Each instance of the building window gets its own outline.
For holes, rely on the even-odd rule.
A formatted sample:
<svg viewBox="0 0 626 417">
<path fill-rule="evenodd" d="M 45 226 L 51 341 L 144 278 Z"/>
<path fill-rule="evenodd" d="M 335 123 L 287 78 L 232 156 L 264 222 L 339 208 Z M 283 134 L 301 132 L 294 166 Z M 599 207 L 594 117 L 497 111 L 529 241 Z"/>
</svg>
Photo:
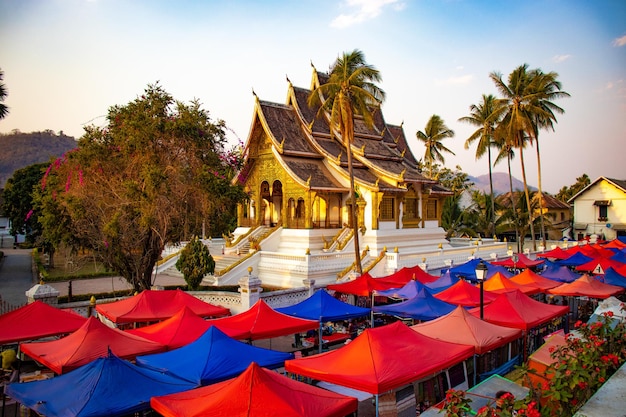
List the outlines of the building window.
<svg viewBox="0 0 626 417">
<path fill-rule="evenodd" d="M 429 219 L 437 219 L 437 200 L 431 199 L 430 198 L 427 202 L 426 213 L 426 218 Z"/>
<path fill-rule="evenodd" d="M 608 206 L 606 205 L 601 205 L 599 206 L 598 207 L 599 216 L 598 220 L 601 221 L 607 221 L 608 219 Z"/>
<path fill-rule="evenodd" d="M 380 207 L 380 220 L 394 220 L 394 198 L 390 197 L 383 197 Z"/>
</svg>

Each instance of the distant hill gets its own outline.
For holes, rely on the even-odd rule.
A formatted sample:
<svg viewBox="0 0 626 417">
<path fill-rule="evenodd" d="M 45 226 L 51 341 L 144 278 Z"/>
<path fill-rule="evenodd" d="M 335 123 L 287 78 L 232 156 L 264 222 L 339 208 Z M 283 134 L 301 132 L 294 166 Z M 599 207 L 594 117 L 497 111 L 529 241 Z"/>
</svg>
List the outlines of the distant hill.
<svg viewBox="0 0 626 417">
<path fill-rule="evenodd" d="M 497 195 L 509 192 L 510 190 L 510 186 L 508 173 L 500 172 L 492 172 L 493 182 L 494 194 Z M 482 191 L 488 193 L 490 192 L 489 177 L 488 173 L 477 177 L 469 176 L 470 181 L 474 183 L 474 188 Z M 523 191 L 524 187 L 523 182 L 514 177 L 512 179 L 513 191 Z M 537 190 L 537 188 L 529 185 L 529 190 Z"/>
<path fill-rule="evenodd" d="M 4 188 L 6 182 L 13 174 L 17 170 L 36 163 L 48 162 L 53 157 L 55 158 L 61 156 L 66 152 L 77 147 L 77 143 L 74 137 L 66 136 L 61 131 L 58 135 L 50 130 L 40 132 L 23 133 L 16 131 L 6 134 L 0 134 L 0 188 Z"/>
</svg>

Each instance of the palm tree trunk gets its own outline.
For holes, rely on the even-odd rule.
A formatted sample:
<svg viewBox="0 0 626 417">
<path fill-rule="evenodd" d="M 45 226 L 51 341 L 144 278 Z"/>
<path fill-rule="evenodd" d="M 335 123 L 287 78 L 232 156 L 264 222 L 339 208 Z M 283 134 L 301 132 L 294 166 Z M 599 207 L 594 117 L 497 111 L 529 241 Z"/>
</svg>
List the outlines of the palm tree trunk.
<svg viewBox="0 0 626 417">
<path fill-rule="evenodd" d="M 512 180 L 511 161 L 510 152 L 507 152 L 508 173 L 509 177 L 510 193 L 511 207 L 513 211 L 514 216 L 515 228 L 517 251 L 519 254 L 520 250 L 520 237 L 518 225 L 518 221 L 517 210 L 514 199 Z"/>
<path fill-rule="evenodd" d="M 542 187 L 541 178 L 541 165 L 539 145 L 538 137 L 536 137 L 536 151 L 537 157 L 538 179 L 538 195 L 539 199 L 540 221 L 540 225 L 541 229 L 540 233 L 543 247 L 546 248 L 546 241 L 544 220 L 543 201 Z"/>
<path fill-rule="evenodd" d="M 495 211 L 494 194 L 493 187 L 492 168 L 491 147 L 491 143 L 488 149 L 489 176 L 490 189 L 491 207 L 490 219 L 491 229 L 491 237 L 495 237 Z"/>
<path fill-rule="evenodd" d="M 533 247 L 533 251 L 536 251 L 536 242 L 534 230 L 532 206 L 531 207 L 528 187 L 523 154 L 523 147 L 524 146 L 520 145 L 520 157 L 522 173 L 524 187 L 524 191 L 526 200 L 529 219 L 529 225 Z M 518 143 L 523 144 L 522 139 Z"/>
<path fill-rule="evenodd" d="M 354 173 L 353 172 L 352 155 L 350 143 L 346 141 L 348 168 L 350 180 L 350 188 L 352 204 L 350 212 L 353 231 L 353 236 L 355 252 L 355 264 L 358 274 L 362 276 L 362 268 L 360 256 L 359 237 L 359 232 L 357 210 L 357 201 L 355 189 Z"/>
</svg>

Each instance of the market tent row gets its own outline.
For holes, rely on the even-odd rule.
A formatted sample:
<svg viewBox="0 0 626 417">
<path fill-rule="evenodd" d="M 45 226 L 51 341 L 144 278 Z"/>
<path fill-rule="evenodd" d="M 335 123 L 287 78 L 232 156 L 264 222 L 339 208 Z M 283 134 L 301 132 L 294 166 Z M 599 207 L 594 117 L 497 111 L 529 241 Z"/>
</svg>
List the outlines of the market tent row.
<svg viewBox="0 0 626 417">
<path fill-rule="evenodd" d="M 98 358 L 105 357 L 111 352 L 121 358 L 131 360 L 140 355 L 162 352 L 167 349 L 164 345 L 130 334 L 118 329 L 107 326 L 94 317 L 89 317 L 81 327 L 69 335 L 57 340 L 43 342 L 21 343 L 20 347 L 21 351 L 36 361 L 42 364 L 58 374 L 66 373 L 91 362 Z"/>
<path fill-rule="evenodd" d="M 479 263 L 482 262 L 487 266 L 487 279 L 498 272 L 500 272 L 509 279 L 513 274 L 506 269 L 505 267 L 493 264 L 480 258 L 475 258 L 460 265 L 449 268 L 448 271 L 454 276 L 458 278 L 473 282 L 477 282 L 476 275 L 476 268 Z"/>
<path fill-rule="evenodd" d="M 172 376 L 141 368 L 108 352 L 105 357 L 99 358 L 69 373 L 46 380 L 23 383 L 11 383 L 6 388 L 6 394 L 40 415 L 50 417 L 102 417 L 125 416 L 149 410 L 151 397 L 186 391 L 197 387 L 194 383 Z"/>
<path fill-rule="evenodd" d="M 512 278 L 508 278 L 499 272 L 498 272 L 483 282 L 484 290 L 497 294 L 517 290 L 518 290 L 528 295 L 532 295 L 541 292 L 541 289 L 531 284 L 520 284 L 513 281 Z"/>
<path fill-rule="evenodd" d="M 438 299 L 454 305 L 461 305 L 467 307 L 472 307 L 479 306 L 481 302 L 481 290 L 477 287 L 464 280 L 459 280 L 457 283 L 443 291 L 439 292 L 434 295 Z M 499 295 L 488 291 L 483 291 L 482 295 L 484 304 L 491 303 Z"/>
<path fill-rule="evenodd" d="M 138 366 L 179 377 L 199 385 L 206 385 L 225 380 L 240 374 L 253 362 L 271 369 L 282 367 L 285 361 L 294 358 L 293 353 L 280 352 L 253 346 L 243 342 L 232 339 L 215 327 L 210 327 L 205 333 L 192 343 L 169 352 L 137 357 L 136 362 Z"/>
<path fill-rule="evenodd" d="M 376 395 L 401 387 L 446 369 L 471 357 L 475 351 L 473 346 L 455 344 L 436 340 L 413 331 L 400 321 L 376 328 L 367 329 L 350 343 L 338 349 L 308 357 L 285 361 L 285 368 L 288 372 L 346 387 Z"/>
<path fill-rule="evenodd" d="M 542 337 L 561 329 L 567 331 L 568 323 L 567 317 L 570 307 L 546 304 L 535 300 L 519 291 L 513 291 L 498 295 L 495 300 L 483 308 L 483 314 L 484 320 L 497 325 L 516 328 L 524 330 L 524 359 L 542 343 Z M 480 308 L 474 308 L 469 311 L 472 315 L 480 316 Z"/>
<path fill-rule="evenodd" d="M 525 269 L 525 270 L 509 279 L 512 280 L 510 281 L 523 285 L 527 285 L 538 288 L 543 292 L 547 290 L 558 286 L 562 283 L 542 276 L 534 272 L 529 269 Z"/>
<path fill-rule="evenodd" d="M 492 261 L 491 264 L 496 265 L 503 266 L 508 268 L 521 269 L 535 268 L 543 264 L 545 261 L 541 259 L 532 260 L 522 253 L 519 253 L 507 259 L 500 261 Z"/>
<path fill-rule="evenodd" d="M 179 289 L 174 290 L 145 290 L 131 297 L 110 303 L 98 304 L 96 310 L 100 316 L 116 324 L 140 323 L 161 321 L 171 317 L 185 306 L 191 309 L 196 315 L 206 318 L 222 317 L 230 315 L 229 309 L 207 303 Z"/>
<path fill-rule="evenodd" d="M 39 301 L 35 301 L 10 312 L 0 315 L 0 345 L 9 344 L 55 336 L 63 335 L 71 333 L 75 331 L 85 324 L 86 318 L 79 315 L 73 312 L 60 309 Z"/>
<path fill-rule="evenodd" d="M 241 375 L 235 378 L 215 384 L 185 392 L 163 396 L 154 396 L 150 403 L 153 409 L 164 417 L 185 417 L 200 416 L 209 417 L 236 416 L 263 417 L 271 415 L 287 417 L 344 417 L 357 411 L 358 403 L 356 398 L 334 393 L 287 377 L 261 367 L 253 362 Z"/>
</svg>

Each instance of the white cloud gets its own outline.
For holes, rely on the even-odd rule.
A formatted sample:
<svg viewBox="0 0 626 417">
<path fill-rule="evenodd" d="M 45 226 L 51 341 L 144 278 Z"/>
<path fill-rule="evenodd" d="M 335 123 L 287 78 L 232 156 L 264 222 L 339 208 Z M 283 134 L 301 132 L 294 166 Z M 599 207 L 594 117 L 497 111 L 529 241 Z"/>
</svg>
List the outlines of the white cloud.
<svg viewBox="0 0 626 417">
<path fill-rule="evenodd" d="M 466 75 L 451 77 L 445 80 L 440 80 L 436 82 L 440 85 L 464 85 L 468 84 L 474 79 L 473 75 L 469 74 L 467 75 Z"/>
<path fill-rule="evenodd" d="M 626 35 L 623 36 L 618 38 L 617 38 L 613 41 L 613 45 L 617 47 L 621 47 L 626 45 Z"/>
<path fill-rule="evenodd" d="M 571 55 L 567 54 L 563 54 L 565 55 L 556 55 L 552 58 L 553 62 L 558 63 L 564 62 L 565 61 L 571 58 Z"/>
<path fill-rule="evenodd" d="M 382 12 L 383 8 L 388 5 L 393 5 L 393 9 L 397 11 L 404 9 L 405 4 L 399 0 L 346 0 L 343 5 L 345 7 L 357 9 L 353 12 L 348 14 L 341 14 L 331 22 L 330 26 L 341 29 L 378 17 Z"/>
</svg>

